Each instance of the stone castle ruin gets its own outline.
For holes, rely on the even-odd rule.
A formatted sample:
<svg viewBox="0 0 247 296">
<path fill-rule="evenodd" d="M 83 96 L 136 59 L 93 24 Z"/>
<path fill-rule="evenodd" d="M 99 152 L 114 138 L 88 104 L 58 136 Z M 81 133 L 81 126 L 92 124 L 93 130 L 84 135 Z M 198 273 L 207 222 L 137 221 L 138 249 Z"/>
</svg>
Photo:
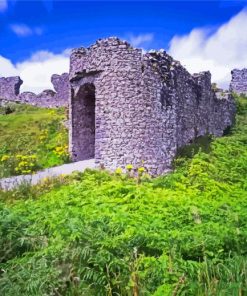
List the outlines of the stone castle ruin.
<svg viewBox="0 0 247 296">
<path fill-rule="evenodd" d="M 55 91 L 49 89 L 44 91 L 37 95 L 32 92 L 26 92 L 20 93 L 20 88 L 23 82 L 20 77 L 16 76 L 17 77 L 9 77 L 5 78 L 0 76 L 0 103 L 3 102 L 17 102 L 29 104 L 42 107 L 49 107 L 47 108 L 66 106 L 68 105 L 69 91 L 69 73 L 65 73 L 61 75 L 54 74 L 51 78 L 51 81 L 54 87 Z"/>
<path fill-rule="evenodd" d="M 218 92 L 212 89 L 210 72 L 204 72 L 192 75 L 176 61 L 164 51 L 153 51 L 143 54 L 142 50 L 131 47 L 127 42 L 112 37 L 107 39 L 99 40 L 91 47 L 74 49 L 71 55 L 69 77 L 66 78 L 64 83 L 60 82 L 62 77 L 57 76 L 57 98 L 63 97 L 63 102 L 69 102 L 69 113 L 70 118 L 69 127 L 70 142 L 69 146 L 72 159 L 76 161 L 94 158 L 96 164 L 111 170 L 131 164 L 136 167 L 145 166 L 151 175 L 159 175 L 171 168 L 171 164 L 179 148 L 190 143 L 197 137 L 209 134 L 219 136 L 233 123 L 235 111 L 235 105 L 231 94 L 227 92 Z M 12 88 L 15 95 L 18 99 L 27 98 L 25 102 L 30 102 L 27 95 L 17 93 L 20 81 L 15 83 Z M 51 97 L 56 98 L 56 94 Z"/>
<path fill-rule="evenodd" d="M 230 91 L 231 91 L 239 95 L 242 94 L 243 94 L 247 95 L 247 69 L 241 69 L 243 70 L 235 69 L 231 71 L 232 77 L 232 79 L 230 85 Z"/>
<path fill-rule="evenodd" d="M 96 164 L 102 165 L 111 170 L 122 167 L 129 163 L 135 166 L 145 166 L 152 175 L 162 174 L 171 167 L 172 161 L 179 147 L 186 145 L 196 138 L 208 134 L 219 136 L 233 123 L 235 108 L 232 96 L 228 93 L 217 93 L 211 89 L 211 74 L 207 72 L 192 75 L 176 61 L 164 51 L 155 51 L 143 54 L 141 49 L 135 49 L 127 43 L 116 38 L 108 38 L 97 42 L 89 48 L 83 48 L 75 49 L 72 53 L 70 63 L 70 148 L 73 161 L 91 158 L 95 158 Z"/>
</svg>

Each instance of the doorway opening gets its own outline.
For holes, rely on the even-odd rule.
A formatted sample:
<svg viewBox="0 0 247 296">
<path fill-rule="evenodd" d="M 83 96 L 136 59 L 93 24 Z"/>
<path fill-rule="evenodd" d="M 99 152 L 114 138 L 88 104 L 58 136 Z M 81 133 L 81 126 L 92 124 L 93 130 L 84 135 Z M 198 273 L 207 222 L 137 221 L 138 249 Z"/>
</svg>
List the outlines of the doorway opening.
<svg viewBox="0 0 247 296">
<path fill-rule="evenodd" d="M 73 125 L 74 131 L 73 135 L 74 141 L 74 148 L 75 156 L 76 160 L 83 160 L 90 159 L 95 157 L 95 87 L 91 82 L 86 84 L 82 85 L 74 98 L 73 109 L 74 109 L 73 113 Z"/>
</svg>

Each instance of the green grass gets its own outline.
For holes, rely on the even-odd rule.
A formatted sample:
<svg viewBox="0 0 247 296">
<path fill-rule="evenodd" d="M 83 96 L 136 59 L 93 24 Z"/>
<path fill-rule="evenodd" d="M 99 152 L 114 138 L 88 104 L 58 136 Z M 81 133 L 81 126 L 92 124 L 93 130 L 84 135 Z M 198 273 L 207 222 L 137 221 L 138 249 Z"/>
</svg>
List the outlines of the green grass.
<svg viewBox="0 0 247 296">
<path fill-rule="evenodd" d="M 23 295 L 27 296 L 60 295 L 74 296 L 79 295 L 131 295 L 176 296 L 180 295 L 197 296 L 247 296 L 247 148 L 247 100 L 238 99 L 238 113 L 235 126 L 228 136 L 212 140 L 209 153 L 199 151 L 190 159 L 177 160 L 175 171 L 169 175 L 150 180 L 146 179 L 140 182 L 125 175 L 120 176 L 112 175 L 104 171 L 87 171 L 54 181 L 48 180 L 44 183 L 31 188 L 24 186 L 12 192 L 0 192 L 0 287 L 1 295 Z"/>
<path fill-rule="evenodd" d="M 61 157 L 54 152 L 54 149 L 58 146 L 62 146 L 66 145 L 68 141 L 67 136 L 67 132 L 62 123 L 65 118 L 65 111 L 62 109 L 46 109 L 25 105 L 12 104 L 5 107 L 0 107 L 0 177 L 5 177 L 16 174 L 22 173 L 22 168 L 16 170 L 20 161 L 15 157 L 18 155 L 26 156 L 35 155 L 37 159 L 33 167 L 26 167 L 32 171 L 61 164 L 68 161 L 68 157 Z M 1 160 L 4 155 L 10 158 L 5 161 L 1 161 Z M 41 141 L 42 136 L 47 131 L 45 138 Z"/>
</svg>

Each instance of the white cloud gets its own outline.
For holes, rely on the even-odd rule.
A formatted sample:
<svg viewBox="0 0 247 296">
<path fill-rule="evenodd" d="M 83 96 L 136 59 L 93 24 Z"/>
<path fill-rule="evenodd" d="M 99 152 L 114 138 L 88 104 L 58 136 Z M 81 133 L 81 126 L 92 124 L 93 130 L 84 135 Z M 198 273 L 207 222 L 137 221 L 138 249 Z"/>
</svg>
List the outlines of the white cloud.
<svg viewBox="0 0 247 296">
<path fill-rule="evenodd" d="M 2 76 L 6 77 L 19 75 L 24 82 L 21 87 L 21 91 L 31 91 L 35 93 L 39 93 L 45 89 L 53 89 L 50 79 L 51 79 L 52 74 L 61 74 L 69 71 L 69 57 L 68 50 L 66 50 L 59 54 L 55 54 L 51 52 L 47 51 L 41 51 L 37 52 L 31 56 L 28 60 L 22 62 L 15 65 L 9 60 L 1 56 L 0 57 L 0 77 Z"/>
<path fill-rule="evenodd" d="M 144 45 L 152 41 L 154 37 L 152 33 L 146 33 L 148 34 L 132 35 L 128 38 L 133 47 L 139 47 Z"/>
<path fill-rule="evenodd" d="M 4 58 L 4 57 L 0 55 L 0 78 L 1 76 L 5 76 L 5 77 L 18 75 L 17 69 L 15 67 L 11 62 L 11 61 L 6 58 Z"/>
<path fill-rule="evenodd" d="M 43 33 L 43 29 L 39 27 L 36 27 L 32 28 L 24 24 L 13 24 L 9 26 L 11 27 L 10 28 L 17 36 L 21 37 L 25 37 L 33 35 L 41 35 Z"/>
<path fill-rule="evenodd" d="M 212 80 L 218 83 L 218 85 L 224 88 L 228 88 L 231 77 L 230 71 L 234 68 L 242 68 L 247 67 L 247 9 L 245 9 L 231 19 L 226 23 L 220 26 L 215 32 L 210 34 L 209 29 L 198 28 L 191 31 L 188 35 L 182 36 L 176 36 L 170 41 L 169 53 L 176 59 L 180 61 L 192 73 L 206 70 L 210 70 L 212 74 Z"/>
<path fill-rule="evenodd" d="M 6 11 L 8 7 L 8 5 L 7 0 L 0 0 L 0 13 Z"/>
</svg>

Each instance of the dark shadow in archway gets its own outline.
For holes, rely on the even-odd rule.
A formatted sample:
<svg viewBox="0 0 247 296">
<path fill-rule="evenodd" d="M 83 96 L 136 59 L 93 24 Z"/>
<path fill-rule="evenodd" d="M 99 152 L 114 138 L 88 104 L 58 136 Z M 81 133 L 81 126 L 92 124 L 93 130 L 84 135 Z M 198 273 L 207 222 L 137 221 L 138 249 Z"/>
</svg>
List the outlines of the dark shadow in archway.
<svg viewBox="0 0 247 296">
<path fill-rule="evenodd" d="M 82 85 L 76 95 L 73 99 L 74 108 L 73 109 L 73 142 L 76 160 L 81 160 L 90 159 L 95 157 L 95 87 L 91 82 L 86 84 Z"/>
</svg>

